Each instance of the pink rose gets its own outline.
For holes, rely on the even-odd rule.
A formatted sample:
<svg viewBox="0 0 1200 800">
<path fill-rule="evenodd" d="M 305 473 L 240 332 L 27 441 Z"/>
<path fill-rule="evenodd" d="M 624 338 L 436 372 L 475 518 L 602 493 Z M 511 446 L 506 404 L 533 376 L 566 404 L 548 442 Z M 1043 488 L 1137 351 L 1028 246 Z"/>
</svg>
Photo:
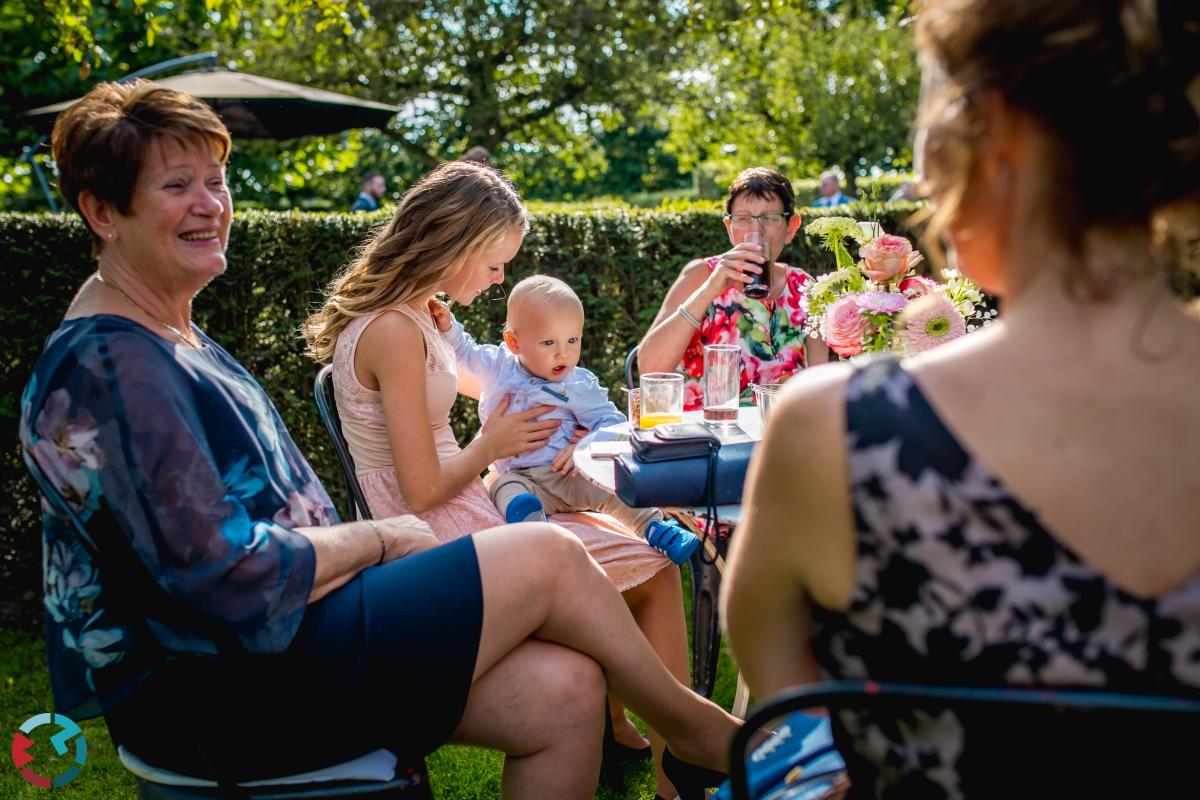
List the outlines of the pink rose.
<svg viewBox="0 0 1200 800">
<path fill-rule="evenodd" d="M 854 294 L 848 294 L 840 298 L 826 311 L 823 322 L 822 334 L 829 348 L 840 356 L 847 357 L 861 354 L 866 323 Z"/>
<path fill-rule="evenodd" d="M 900 281 L 897 287 L 899 291 L 911 300 L 928 294 L 938 288 L 938 284 L 931 280 L 922 276 L 909 276 Z"/>
<path fill-rule="evenodd" d="M 913 250 L 911 244 L 906 238 L 893 235 L 884 235 L 861 247 L 860 254 L 862 258 L 859 267 L 866 276 L 874 281 L 885 282 L 902 275 L 919 262 L 923 256 Z"/>
</svg>

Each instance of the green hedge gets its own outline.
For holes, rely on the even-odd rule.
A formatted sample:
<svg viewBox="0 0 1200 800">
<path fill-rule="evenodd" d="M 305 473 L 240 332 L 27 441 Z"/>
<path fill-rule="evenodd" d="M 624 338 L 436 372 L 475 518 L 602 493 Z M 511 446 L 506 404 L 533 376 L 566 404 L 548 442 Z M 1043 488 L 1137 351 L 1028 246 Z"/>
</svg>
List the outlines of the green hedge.
<svg viewBox="0 0 1200 800">
<path fill-rule="evenodd" d="M 236 213 L 229 251 L 230 270 L 199 294 L 194 309 L 198 323 L 256 375 L 278 407 L 296 441 L 343 508 L 336 461 L 315 412 L 311 389 L 316 366 L 304 357 L 296 329 L 308 309 L 319 302 L 323 286 L 383 216 L 253 212 Z M 508 285 L 528 274 L 543 272 L 563 277 L 577 290 L 589 314 L 582 363 L 614 389 L 621 385 L 622 359 L 651 322 L 667 289 L 688 259 L 721 251 L 728 246 L 718 212 L 693 210 L 678 212 L 613 210 L 587 213 L 535 213 L 531 231 L 507 276 Z M 54 329 L 81 281 L 93 268 L 85 229 L 75 216 L 0 214 L 0 269 L 9 288 L 0 315 L 0 414 L 5 430 L 0 468 L 0 492 L 9 499 L 0 521 L 0 601 L 36 598 L 39 585 L 38 501 L 20 462 L 17 435 L 19 396 L 46 336 Z M 497 341 L 505 315 L 504 301 L 482 297 L 469 307 L 455 309 L 466 326 L 483 341 Z M 799 235 L 786 253 L 788 262 L 819 274 L 833 267 L 832 257 Z M 452 420 L 461 441 L 477 425 L 471 402 L 460 401 Z M 877 216 L 888 231 L 901 230 L 912 205 L 884 208 Z"/>
</svg>

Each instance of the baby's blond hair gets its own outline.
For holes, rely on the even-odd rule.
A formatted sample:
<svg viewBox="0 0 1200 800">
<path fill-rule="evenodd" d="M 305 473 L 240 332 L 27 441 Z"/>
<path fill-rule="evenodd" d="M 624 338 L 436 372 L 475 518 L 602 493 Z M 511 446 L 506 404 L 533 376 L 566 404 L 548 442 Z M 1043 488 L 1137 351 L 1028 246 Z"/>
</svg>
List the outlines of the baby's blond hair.
<svg viewBox="0 0 1200 800">
<path fill-rule="evenodd" d="M 533 304 L 544 304 L 558 310 L 572 309 L 584 314 L 584 308 L 579 298 L 569 285 L 560 279 L 544 275 L 535 275 L 526 278 L 517 283 L 509 293 L 508 310 L 510 319 L 514 312 Z"/>
</svg>

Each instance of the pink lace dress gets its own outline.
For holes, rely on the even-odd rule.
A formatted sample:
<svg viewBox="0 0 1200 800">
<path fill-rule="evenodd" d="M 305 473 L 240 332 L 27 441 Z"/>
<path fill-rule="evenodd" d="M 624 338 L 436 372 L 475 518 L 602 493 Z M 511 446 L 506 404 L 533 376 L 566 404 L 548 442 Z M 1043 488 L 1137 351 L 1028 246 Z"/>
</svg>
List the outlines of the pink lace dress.
<svg viewBox="0 0 1200 800">
<path fill-rule="evenodd" d="M 355 351 L 361 334 L 381 312 L 353 320 L 340 335 L 333 360 L 333 379 L 335 398 L 356 473 L 372 513 L 379 518 L 413 513 L 400 492 L 385 423 L 380 392 L 362 386 L 353 368 Z M 666 558 L 605 514 L 556 514 L 551 519 L 576 534 L 621 592 L 640 584 L 670 564 Z M 428 313 L 405 306 L 397 308 L 415 321 L 424 335 L 426 371 L 426 399 L 438 456 L 451 456 L 460 450 L 449 423 L 449 413 L 457 395 L 457 376 L 454 352 L 437 330 Z M 447 542 L 478 531 L 505 524 L 481 479 L 473 479 L 456 497 L 420 515 L 441 541 Z"/>
</svg>

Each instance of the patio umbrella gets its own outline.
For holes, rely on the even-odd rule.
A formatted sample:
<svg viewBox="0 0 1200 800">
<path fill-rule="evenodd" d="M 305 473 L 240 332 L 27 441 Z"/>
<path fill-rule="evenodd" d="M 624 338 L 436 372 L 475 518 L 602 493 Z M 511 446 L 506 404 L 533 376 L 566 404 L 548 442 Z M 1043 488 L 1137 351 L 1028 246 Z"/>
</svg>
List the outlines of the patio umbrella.
<svg viewBox="0 0 1200 800">
<path fill-rule="evenodd" d="M 160 85 L 188 93 L 205 101 L 219 114 L 234 138 L 265 138 L 282 140 L 311 135 L 329 134 L 353 128 L 368 127 L 383 128 L 400 108 L 347 95 L 236 71 L 211 69 L 191 72 L 154 80 Z M 49 133 L 58 114 L 78 102 L 78 98 L 27 111 L 25 115 L 40 132 Z"/>
</svg>

